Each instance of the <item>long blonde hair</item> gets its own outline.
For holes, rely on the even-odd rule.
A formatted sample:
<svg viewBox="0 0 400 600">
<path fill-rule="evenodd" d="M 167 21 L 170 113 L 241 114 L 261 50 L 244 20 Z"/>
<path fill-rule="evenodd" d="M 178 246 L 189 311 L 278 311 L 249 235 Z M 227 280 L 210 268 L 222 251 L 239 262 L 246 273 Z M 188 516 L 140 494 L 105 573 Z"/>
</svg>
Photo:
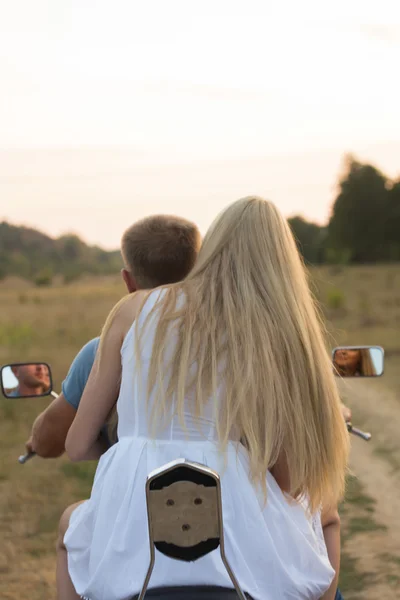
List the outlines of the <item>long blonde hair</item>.
<svg viewBox="0 0 400 600">
<path fill-rule="evenodd" d="M 360 374 L 364 376 L 375 376 L 377 375 L 374 363 L 373 362 L 370 350 L 371 349 L 365 348 L 360 350 Z"/>
<path fill-rule="evenodd" d="M 154 432 L 173 404 L 183 423 L 184 400 L 193 393 L 193 411 L 198 417 L 211 397 L 218 398 L 217 436 L 223 451 L 235 431 L 235 438 L 244 440 L 248 451 L 250 476 L 254 484 L 260 484 L 266 494 L 266 472 L 284 455 L 288 465 L 291 494 L 297 497 L 308 495 L 311 511 L 338 501 L 343 496 L 349 441 L 341 411 L 340 399 L 322 332 L 322 326 L 308 284 L 306 272 L 287 222 L 272 203 L 257 197 L 248 197 L 234 202 L 217 217 L 205 237 L 195 266 L 183 282 L 167 286 L 166 293 L 151 311 L 136 337 L 137 364 L 140 364 L 140 341 L 146 330 L 146 324 L 155 310 L 159 313 L 149 371 L 148 398 L 154 392 L 153 408 L 150 417 Z M 177 341 L 167 362 L 167 350 L 171 351 L 169 334 L 172 323 L 177 329 Z M 186 301 L 180 308 L 177 301 L 183 292 Z M 189 378 L 195 364 L 195 375 Z"/>
</svg>

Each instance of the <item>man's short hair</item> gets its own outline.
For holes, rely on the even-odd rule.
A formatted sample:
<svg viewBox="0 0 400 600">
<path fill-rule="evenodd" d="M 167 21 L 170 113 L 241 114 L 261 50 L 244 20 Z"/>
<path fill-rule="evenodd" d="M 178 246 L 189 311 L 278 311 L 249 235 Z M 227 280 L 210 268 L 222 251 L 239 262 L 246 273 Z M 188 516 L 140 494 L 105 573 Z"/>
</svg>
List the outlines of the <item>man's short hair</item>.
<svg viewBox="0 0 400 600">
<path fill-rule="evenodd" d="M 188 275 L 195 263 L 201 242 L 200 232 L 195 224 L 180 217 L 167 215 L 157 215 L 148 217 L 137 222 L 126 230 L 122 238 L 121 247 L 122 256 L 126 267 L 132 274 L 138 286 L 143 289 L 150 289 L 166 284 L 181 281 Z"/>
</svg>

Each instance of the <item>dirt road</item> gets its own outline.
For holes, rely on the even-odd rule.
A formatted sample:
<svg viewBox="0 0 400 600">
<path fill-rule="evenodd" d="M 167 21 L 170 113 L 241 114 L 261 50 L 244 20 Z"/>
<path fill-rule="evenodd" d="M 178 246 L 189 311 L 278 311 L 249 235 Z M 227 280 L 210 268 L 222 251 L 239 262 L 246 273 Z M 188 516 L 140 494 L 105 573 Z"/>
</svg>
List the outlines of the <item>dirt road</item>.
<svg viewBox="0 0 400 600">
<path fill-rule="evenodd" d="M 350 534 L 345 543 L 345 551 L 353 558 L 359 559 L 357 567 L 363 575 L 366 583 L 363 590 L 358 594 L 353 592 L 346 596 L 346 600 L 361 598 L 365 600 L 394 600 L 400 598 L 400 398 L 396 398 L 396 392 L 386 386 L 385 378 L 377 380 L 365 380 L 343 384 L 344 395 L 353 412 L 353 422 L 373 434 L 372 440 L 367 443 L 352 436 L 351 468 L 361 484 L 364 493 L 359 502 L 364 502 L 370 514 L 363 522 L 359 517 L 360 505 L 356 504 L 346 511 L 342 521 L 344 531 L 349 530 Z"/>
</svg>

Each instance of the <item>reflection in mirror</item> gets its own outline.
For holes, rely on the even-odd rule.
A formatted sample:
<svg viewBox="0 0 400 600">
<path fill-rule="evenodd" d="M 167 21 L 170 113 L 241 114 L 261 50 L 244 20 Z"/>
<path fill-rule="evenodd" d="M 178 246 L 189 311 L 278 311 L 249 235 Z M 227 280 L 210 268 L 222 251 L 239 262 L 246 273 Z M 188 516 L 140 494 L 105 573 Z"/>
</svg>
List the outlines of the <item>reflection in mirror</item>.
<svg viewBox="0 0 400 600">
<path fill-rule="evenodd" d="M 52 391 L 52 384 L 51 371 L 49 365 L 45 363 L 17 363 L 4 366 L 1 370 L 1 384 L 3 395 L 7 398 L 16 398 L 33 397 L 49 395 Z"/>
<path fill-rule="evenodd" d="M 344 347 L 338 347 L 333 350 L 333 363 L 335 374 L 341 377 L 378 377 L 382 375 L 384 371 L 384 352 L 383 348 L 376 346 L 348 346 Z"/>
</svg>

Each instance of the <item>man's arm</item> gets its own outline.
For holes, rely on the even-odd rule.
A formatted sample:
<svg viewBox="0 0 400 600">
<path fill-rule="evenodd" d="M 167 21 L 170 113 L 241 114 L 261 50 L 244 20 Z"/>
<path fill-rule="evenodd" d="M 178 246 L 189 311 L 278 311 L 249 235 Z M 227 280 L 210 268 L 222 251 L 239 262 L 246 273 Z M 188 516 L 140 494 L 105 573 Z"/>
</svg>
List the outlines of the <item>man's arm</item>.
<svg viewBox="0 0 400 600">
<path fill-rule="evenodd" d="M 68 431 L 76 415 L 76 409 L 67 401 L 62 393 L 36 418 L 33 425 L 30 439 L 26 445 L 28 451 L 36 452 L 37 455 L 44 458 L 56 458 L 62 455 L 65 451 L 65 442 Z"/>
<path fill-rule="evenodd" d="M 33 425 L 30 439 L 26 444 L 26 448 L 28 452 L 34 452 L 39 456 L 43 458 L 59 458 L 65 451 L 65 441 L 69 430 L 76 415 L 76 410 L 66 400 L 62 393 L 60 396 L 52 402 L 46 410 L 38 416 Z M 95 444 L 83 459 L 86 460 L 98 460 L 101 456 L 109 447 L 108 440 L 101 434 Z"/>
<path fill-rule="evenodd" d="M 31 437 L 26 444 L 27 451 L 33 451 L 43 458 L 55 458 L 61 456 L 65 450 L 65 442 L 68 431 L 75 417 L 78 406 L 91 370 L 93 365 L 100 338 L 96 338 L 85 345 L 76 356 L 62 385 L 62 394 L 52 402 L 43 413 L 38 416 L 33 425 Z M 100 454 L 96 456 L 87 458 L 99 458 Z"/>
<path fill-rule="evenodd" d="M 126 334 L 139 311 L 143 301 L 143 292 L 124 299 L 111 311 L 102 334 L 103 347 L 101 353 L 97 355 L 80 403 L 76 417 L 68 433 L 66 441 L 66 451 L 71 461 L 78 461 L 85 460 L 88 454 L 97 443 L 101 431 L 115 404 L 120 387 L 122 365 L 121 360 L 121 347 Z"/>
</svg>

